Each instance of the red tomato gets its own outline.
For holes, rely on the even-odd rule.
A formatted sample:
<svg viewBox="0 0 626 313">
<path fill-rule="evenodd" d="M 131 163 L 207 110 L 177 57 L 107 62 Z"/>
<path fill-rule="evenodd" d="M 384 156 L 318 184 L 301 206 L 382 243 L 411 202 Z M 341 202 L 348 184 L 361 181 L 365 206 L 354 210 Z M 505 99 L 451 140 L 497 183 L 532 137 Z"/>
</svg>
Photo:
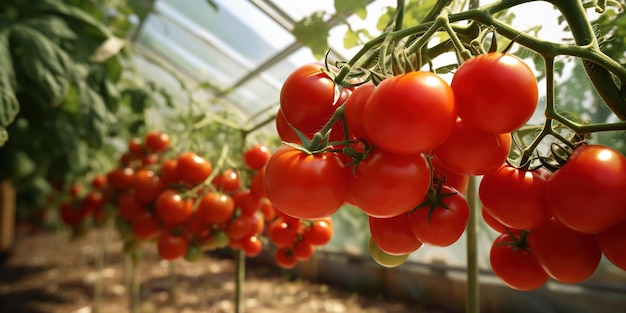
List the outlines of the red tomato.
<svg viewBox="0 0 626 313">
<path fill-rule="evenodd" d="M 610 262 L 621 269 L 626 271 L 626 220 L 606 230 L 597 234 L 597 238 L 604 255 Z"/>
<path fill-rule="evenodd" d="M 555 172 L 548 182 L 546 193 L 546 204 L 556 219 L 567 226 L 578 231 L 592 234 L 601 232 L 610 228 L 620 222 L 626 220 L 626 158 L 615 149 L 599 145 L 587 145 L 576 148 L 565 164 Z"/>
<path fill-rule="evenodd" d="M 502 233 L 506 233 L 506 226 L 505 226 L 489 214 L 489 213 L 483 206 L 481 209 L 481 215 L 485 223 L 491 228 L 497 232 Z"/>
<path fill-rule="evenodd" d="M 222 172 L 213 178 L 212 183 L 217 191 L 228 192 L 234 191 L 240 188 L 241 182 L 239 175 L 235 170 L 227 169 Z"/>
<path fill-rule="evenodd" d="M 145 205 L 140 202 L 137 198 L 133 190 L 127 190 L 119 195 L 117 201 L 117 206 L 120 216 L 124 219 L 130 221 L 134 218 L 134 216 L 145 209 Z"/>
<path fill-rule="evenodd" d="M 549 278 L 549 276 L 537 261 L 530 250 L 517 247 L 512 243 L 513 239 L 510 234 L 504 233 L 497 237 L 493 243 L 490 252 L 490 261 L 491 267 L 495 275 L 501 279 L 506 285 L 516 290 L 527 291 L 539 288 L 545 284 Z"/>
<path fill-rule="evenodd" d="M 538 101 L 538 90 L 536 78 L 531 69 L 520 59 L 514 55 L 495 52 L 477 56 L 466 61 L 457 69 L 453 77 L 451 84 L 458 107 L 458 115 L 469 126 L 488 133 L 497 134 L 511 132 L 524 125 L 530 118 L 534 112 Z"/>
<path fill-rule="evenodd" d="M 348 99 L 345 106 L 345 117 L 350 133 L 356 138 L 363 139 L 369 142 L 369 138 L 366 133 L 364 128 L 363 121 L 364 111 L 367 101 L 374 90 L 376 86 L 372 83 L 367 83 L 356 88 Z"/>
<path fill-rule="evenodd" d="M 508 156 L 511 145 L 511 136 L 509 133 L 497 134 L 491 134 L 479 131 L 465 125 L 463 121 L 457 119 L 453 132 L 443 144 L 436 148 L 433 152 L 435 159 L 445 168 L 452 172 L 467 175 L 482 175 L 495 170 L 503 164 Z"/>
<path fill-rule="evenodd" d="M 403 255 L 411 253 L 422 247 L 422 243 L 414 234 L 409 223 L 407 213 L 402 214 L 388 218 L 378 218 L 370 216 L 369 219 L 369 226 L 372 239 L 381 250 L 390 255 Z"/>
<path fill-rule="evenodd" d="M 411 210 L 421 203 L 428 190 L 431 178 L 427 160 L 422 154 L 408 155 L 401 155 L 390 153 L 375 146 L 366 159 L 360 162 L 350 183 L 350 200 L 366 214 L 376 217 L 392 217 Z"/>
<path fill-rule="evenodd" d="M 240 190 L 232 194 L 235 205 L 235 207 L 242 211 L 240 213 L 249 215 L 254 214 L 260 210 L 261 204 L 261 199 L 253 195 L 250 190 Z"/>
<path fill-rule="evenodd" d="M 93 191 L 84 196 L 81 202 L 81 205 L 85 214 L 92 214 L 97 211 L 101 210 L 107 202 L 107 200 L 104 196 L 101 191 Z"/>
<path fill-rule="evenodd" d="M 243 250 L 246 256 L 250 257 L 254 257 L 260 254 L 261 250 L 262 252 L 263 245 L 262 241 L 256 236 L 248 236 L 240 240 L 241 249 Z"/>
<path fill-rule="evenodd" d="M 534 255 L 544 270 L 554 279 L 560 282 L 572 284 L 578 283 L 590 277 L 595 271 L 601 259 L 602 253 L 597 240 L 594 235 L 585 234 L 572 230 L 552 218 L 541 226 L 530 231 L 528 238 L 528 245 L 530 250 Z"/>
<path fill-rule="evenodd" d="M 144 204 L 149 204 L 155 201 L 158 196 L 166 187 L 165 183 L 162 180 L 158 175 L 155 175 L 153 171 L 145 169 L 139 169 L 135 174 L 134 181 L 134 185 L 135 195 L 138 201 Z"/>
<path fill-rule="evenodd" d="M 111 171 L 107 174 L 107 180 L 110 186 L 116 190 L 128 189 L 132 187 L 134 182 L 134 169 L 127 167 L 120 168 L 116 168 Z"/>
<path fill-rule="evenodd" d="M 275 260 L 276 264 L 282 268 L 286 269 L 290 269 L 295 267 L 297 264 L 298 259 L 297 258 L 294 254 L 290 247 L 281 247 L 283 248 L 278 248 L 275 252 Z"/>
<path fill-rule="evenodd" d="M 244 162 L 250 169 L 254 169 L 256 170 L 262 168 L 267 162 L 271 156 L 271 152 L 269 148 L 265 145 L 257 144 L 244 152 L 243 157 Z"/>
<path fill-rule="evenodd" d="M 507 227 L 520 230 L 536 228 L 540 226 L 551 218 L 551 214 L 545 203 L 545 192 L 548 179 L 550 175 L 548 171 L 542 168 L 530 171 L 516 168 L 508 164 L 504 164 L 494 172 L 484 175 L 479 188 L 479 196 L 486 211 L 494 218 Z"/>
<path fill-rule="evenodd" d="M 329 218 L 325 219 L 319 220 L 313 222 L 309 227 L 305 229 L 302 235 L 302 241 L 303 241 L 313 246 L 325 245 L 331 240 L 333 232 L 332 224 L 332 220 Z"/>
<path fill-rule="evenodd" d="M 128 145 L 128 152 L 133 155 L 140 155 L 142 152 L 142 148 L 143 148 L 141 139 L 136 137 L 131 139 L 130 138 Z"/>
<path fill-rule="evenodd" d="M 60 217 L 64 224 L 68 226 L 74 226 L 81 222 L 84 219 L 85 215 L 83 210 L 76 206 L 72 202 L 68 202 L 62 204 L 59 209 Z"/>
<path fill-rule="evenodd" d="M 136 214 L 135 215 L 132 220 L 132 228 L 133 232 L 138 239 L 143 240 L 151 240 L 156 238 L 160 235 L 161 227 L 160 222 L 156 216 L 150 212 L 146 211 L 143 211 Z"/>
<path fill-rule="evenodd" d="M 291 128 L 283 115 L 282 110 L 279 109 L 276 115 L 275 123 L 278 134 L 282 141 L 292 143 L 302 143 L 295 131 Z"/>
<path fill-rule="evenodd" d="M 107 176 L 105 175 L 99 175 L 95 177 L 94 177 L 92 181 L 92 186 L 97 189 L 101 189 L 107 186 L 108 184 Z"/>
<path fill-rule="evenodd" d="M 189 220 L 193 214 L 193 202 L 189 199 L 184 199 L 179 193 L 171 189 L 169 189 L 162 192 L 158 197 L 155 204 L 156 213 L 160 220 L 167 225 L 176 225 L 181 224 Z"/>
<path fill-rule="evenodd" d="M 438 160 L 434 158 L 430 158 L 430 162 L 433 169 L 433 182 L 441 182 L 445 185 L 455 189 L 461 193 L 466 195 L 469 182 L 469 176 L 467 175 L 455 173 L 448 170 L 443 167 Z"/>
<path fill-rule="evenodd" d="M 318 219 L 328 217 L 337 211 L 344 202 L 348 190 L 349 172 L 343 165 L 339 156 L 331 152 L 326 152 L 315 154 L 308 154 L 288 145 L 284 145 L 272 155 L 266 166 L 265 173 L 265 190 L 268 198 L 277 209 L 288 215 L 303 219 Z"/>
<path fill-rule="evenodd" d="M 162 181 L 166 184 L 170 184 L 177 183 L 181 180 L 177 177 L 176 167 L 177 169 L 177 163 L 178 163 L 177 159 L 170 159 L 163 161 L 159 172 L 159 176 L 160 176 Z"/>
<path fill-rule="evenodd" d="M 365 107 L 363 114 L 363 126 L 368 136 L 374 144 L 388 151 L 399 154 L 411 154 L 427 152 L 435 148 L 444 142 L 453 130 L 457 116 L 456 108 L 452 90 L 446 82 L 434 73 L 423 71 L 417 71 L 396 76 L 383 80 L 372 93 Z"/>
<path fill-rule="evenodd" d="M 268 237 L 276 247 L 288 247 L 293 245 L 297 241 L 298 237 L 298 229 L 292 227 L 281 219 L 279 219 L 272 223 L 268 229 Z"/>
<path fill-rule="evenodd" d="M 264 167 L 260 169 L 252 176 L 252 177 L 250 181 L 250 186 L 249 186 L 251 194 L 257 198 L 267 198 L 267 195 L 265 191 L 264 181 L 265 179 L 265 167 Z"/>
<path fill-rule="evenodd" d="M 250 233 L 252 229 L 252 225 L 250 224 L 250 220 L 246 219 L 246 215 L 242 215 L 230 221 L 229 221 L 226 227 L 226 232 L 231 240 L 238 240 L 243 238 Z"/>
<path fill-rule="evenodd" d="M 165 151 L 169 147 L 170 141 L 170 137 L 167 133 L 155 131 L 151 131 L 146 134 L 145 141 L 145 145 L 150 151 L 155 152 L 160 152 Z"/>
<path fill-rule="evenodd" d="M 202 157 L 198 155 L 194 152 L 185 152 L 180 154 L 177 160 L 176 177 L 181 180 L 193 184 L 199 184 L 203 182 L 208 178 L 212 171 L 212 167 L 211 163 Z"/>
<path fill-rule="evenodd" d="M 174 235 L 168 233 L 164 233 L 159 236 L 157 243 L 158 254 L 162 259 L 167 260 L 174 260 L 184 256 L 189 248 L 189 242 L 184 236 L 180 236 Z"/>
<path fill-rule="evenodd" d="M 304 64 L 298 68 L 287 77 L 282 86 L 280 94 L 280 107 L 284 117 L 293 127 L 306 134 L 315 132 L 321 129 L 335 112 L 336 108 L 345 102 L 350 93 L 348 89 L 343 89 L 337 100 L 335 100 L 335 92 L 336 86 L 334 82 L 326 73 L 322 71 L 322 65 L 318 63 Z"/>
<path fill-rule="evenodd" d="M 464 196 L 456 190 L 446 186 L 442 186 L 440 190 L 440 195 L 445 195 L 440 199 L 441 203 L 434 206 L 427 205 L 419 208 L 409 214 L 408 221 L 413 234 L 423 243 L 432 246 L 443 247 L 448 246 L 456 242 L 464 232 L 468 222 L 470 212 L 468 203 Z"/>
<path fill-rule="evenodd" d="M 277 213 L 275 208 L 267 198 L 261 198 L 261 206 L 259 210 L 263 215 L 265 221 L 268 222 L 273 220 L 277 217 Z"/>
<path fill-rule="evenodd" d="M 202 197 L 195 212 L 196 216 L 201 222 L 209 224 L 219 224 L 224 223 L 231 219 L 235 211 L 235 203 L 229 195 L 218 192 L 210 192 Z"/>
<path fill-rule="evenodd" d="M 293 253 L 296 258 L 300 260 L 304 260 L 308 259 L 313 255 L 315 251 L 315 247 L 303 241 L 298 241 L 292 248 Z"/>
<path fill-rule="evenodd" d="M 396 267 L 404 263 L 408 258 L 410 254 L 396 255 L 392 255 L 387 253 L 379 248 L 374 241 L 370 235 L 368 242 L 368 250 L 370 255 L 375 262 L 384 267 L 391 268 Z"/>
</svg>

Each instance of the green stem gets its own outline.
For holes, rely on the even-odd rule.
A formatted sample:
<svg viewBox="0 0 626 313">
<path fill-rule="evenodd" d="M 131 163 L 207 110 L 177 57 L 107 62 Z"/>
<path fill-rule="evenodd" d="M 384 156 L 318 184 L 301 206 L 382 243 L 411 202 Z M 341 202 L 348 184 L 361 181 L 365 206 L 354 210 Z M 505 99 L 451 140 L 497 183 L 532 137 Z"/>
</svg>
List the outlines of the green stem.
<svg viewBox="0 0 626 313">
<path fill-rule="evenodd" d="M 176 266 L 174 262 L 175 261 L 169 261 L 168 264 L 169 273 L 168 286 L 168 299 L 171 304 L 175 304 L 177 301 L 176 289 L 177 279 Z"/>
<path fill-rule="evenodd" d="M 235 313 L 243 313 L 244 309 L 243 308 L 243 291 L 245 280 L 245 254 L 242 249 L 235 250 L 235 260 L 236 264 L 235 271 L 236 278 L 235 291 Z"/>
<path fill-rule="evenodd" d="M 131 263 L 130 292 L 129 290 L 130 300 L 130 313 L 139 313 L 140 301 L 140 280 L 139 269 L 141 258 L 140 251 L 134 251 L 130 253 Z"/>
<path fill-rule="evenodd" d="M 476 176 L 470 176 L 468 185 L 467 198 L 470 209 L 470 215 L 466 231 L 467 241 L 467 271 L 466 308 L 466 313 L 479 313 L 480 309 L 479 284 L 478 279 L 479 270 L 478 265 L 478 236 L 478 223 L 479 201 L 477 195 L 477 186 L 478 182 Z"/>
</svg>

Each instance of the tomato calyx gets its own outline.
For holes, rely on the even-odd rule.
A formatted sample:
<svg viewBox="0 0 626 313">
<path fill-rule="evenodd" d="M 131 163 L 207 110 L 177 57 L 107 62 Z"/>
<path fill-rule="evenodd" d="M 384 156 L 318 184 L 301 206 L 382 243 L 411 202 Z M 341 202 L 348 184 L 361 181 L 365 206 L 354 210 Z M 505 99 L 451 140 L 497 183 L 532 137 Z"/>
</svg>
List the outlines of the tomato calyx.
<svg viewBox="0 0 626 313">
<path fill-rule="evenodd" d="M 423 202 L 416 207 L 409 211 L 408 215 L 410 215 L 417 210 L 427 207 L 428 209 L 428 223 L 430 224 L 431 217 L 434 212 L 439 208 L 447 210 L 452 210 L 449 206 L 443 202 L 443 199 L 452 196 L 459 194 L 456 191 L 444 193 L 441 191 L 443 183 L 439 182 L 431 185 Z"/>
<path fill-rule="evenodd" d="M 511 237 L 511 241 L 504 241 L 497 244 L 497 246 L 513 246 L 513 252 L 522 251 L 529 251 L 528 238 L 530 232 L 529 230 L 513 231 L 507 227 L 505 227 L 507 234 Z"/>
</svg>

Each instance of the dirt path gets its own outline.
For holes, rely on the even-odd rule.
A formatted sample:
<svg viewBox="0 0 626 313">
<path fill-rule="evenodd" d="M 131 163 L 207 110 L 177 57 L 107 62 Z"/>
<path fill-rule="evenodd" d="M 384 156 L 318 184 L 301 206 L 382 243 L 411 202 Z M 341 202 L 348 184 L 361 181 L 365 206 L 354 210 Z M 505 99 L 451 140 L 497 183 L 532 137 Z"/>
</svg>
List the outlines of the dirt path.
<svg viewBox="0 0 626 313">
<path fill-rule="evenodd" d="M 96 265 L 100 232 L 93 232 L 86 237 L 71 243 L 66 234 L 20 233 L 12 253 L 0 265 L 0 312 L 21 313 L 94 313 L 94 286 L 98 276 Z M 234 312 L 233 298 L 235 290 L 234 275 L 234 263 L 232 259 L 209 256 L 195 263 L 176 261 L 171 269 L 168 262 L 160 261 L 151 247 L 143 250 L 143 257 L 140 269 L 141 293 L 141 312 L 186 313 L 200 312 L 217 313 Z M 378 294 L 362 294 L 332 286 L 302 281 L 275 267 L 248 263 L 243 306 L 245 312 L 265 313 L 276 312 L 302 313 L 325 312 L 376 313 L 443 313 L 444 311 L 387 299 Z M 121 245 L 113 233 L 107 235 L 105 265 L 102 271 L 104 296 L 100 313 L 120 313 L 129 311 L 126 268 Z M 169 293 L 172 280 L 175 279 L 174 298 Z M 176 275 L 169 275 L 172 268 Z"/>
</svg>

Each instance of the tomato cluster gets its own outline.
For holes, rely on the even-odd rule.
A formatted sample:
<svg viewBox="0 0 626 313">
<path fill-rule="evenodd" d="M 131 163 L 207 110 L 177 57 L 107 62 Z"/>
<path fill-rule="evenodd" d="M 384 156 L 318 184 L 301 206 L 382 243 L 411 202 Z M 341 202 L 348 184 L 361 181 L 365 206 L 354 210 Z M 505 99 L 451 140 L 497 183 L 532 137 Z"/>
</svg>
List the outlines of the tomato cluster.
<svg viewBox="0 0 626 313">
<path fill-rule="evenodd" d="M 507 162 L 512 146 L 512 134 L 526 123 L 534 113 L 538 100 L 537 82 L 532 70 L 519 58 L 505 53 L 491 52 L 469 59 L 460 65 L 449 84 L 436 74 L 428 71 L 414 71 L 352 86 L 341 86 L 332 78 L 339 70 L 317 64 L 305 64 L 292 73 L 283 84 L 276 121 L 277 132 L 285 144 L 274 153 L 267 164 L 264 183 L 267 196 L 279 212 L 296 219 L 322 220 L 329 217 L 347 203 L 359 208 L 369 219 L 370 236 L 369 251 L 374 260 L 384 266 L 397 266 L 423 245 L 444 247 L 456 242 L 466 228 L 470 213 L 465 196 L 469 176 L 484 176 L 479 191 L 485 220 L 502 234 L 494 243 L 492 254 L 493 271 L 513 288 L 527 290 L 539 287 L 550 277 L 562 282 L 575 283 L 587 278 L 595 269 L 602 253 L 623 269 L 625 253 L 615 247 L 624 241 L 613 238 L 624 234 L 626 171 L 624 156 L 609 148 L 589 145 L 576 149 L 566 164 L 555 173 L 544 168 L 530 169 L 513 167 Z M 571 260 L 570 274 L 558 274 L 569 267 L 555 265 L 560 258 Z"/>
<path fill-rule="evenodd" d="M 312 221 L 310 220 L 302 220 L 282 214 L 270 224 L 267 235 L 273 244 L 278 248 L 275 252 L 275 259 L 277 264 L 284 268 L 291 268 L 295 266 L 298 261 L 308 259 L 313 255 L 316 246 L 326 245 L 330 240 L 333 232 L 331 218 L 326 218 Z"/>
<path fill-rule="evenodd" d="M 605 146 L 590 144 L 576 148 L 563 166 L 553 173 L 542 169 L 526 170 L 504 165 L 494 172 L 484 175 L 478 192 L 483 205 L 483 215 L 487 217 L 493 228 L 502 233 L 493 243 L 490 259 L 494 272 L 510 286 L 522 290 L 534 289 L 541 286 L 550 278 L 565 283 L 578 283 L 590 277 L 595 271 L 603 254 L 617 267 L 626 270 L 626 253 L 623 247 L 626 242 L 626 200 L 623 191 L 626 186 L 626 158 L 616 150 Z"/>
<path fill-rule="evenodd" d="M 272 203 L 266 198 L 263 183 L 266 164 L 272 153 L 266 146 L 258 144 L 245 150 L 241 156 L 243 167 L 222 169 L 217 172 L 210 161 L 192 151 L 173 153 L 170 149 L 170 140 L 167 134 L 154 131 L 147 133 L 144 139 L 134 138 L 128 142 L 128 151 L 120 157 L 119 166 L 104 174 L 93 178 L 92 190 L 81 198 L 76 190 L 71 200 L 60 206 L 60 216 L 67 226 L 75 227 L 88 216 L 93 215 L 94 219 L 104 220 L 109 217 L 115 219 L 116 225 L 128 249 L 133 249 L 142 243 L 154 243 L 161 258 L 168 260 L 182 258 L 191 261 L 199 259 L 204 251 L 222 248 L 241 249 L 248 256 L 256 256 L 263 250 L 265 223 L 275 224 L 283 220 L 277 214 Z M 314 237 L 315 244 L 323 244 L 318 237 L 328 228 L 314 223 L 298 230 L 313 234 L 305 236 L 299 233 L 299 238 Z M 297 243 L 298 249 L 289 250 L 283 259 L 291 261 L 296 250 L 300 259 L 306 246 L 313 252 L 310 241 L 294 240 L 293 245 Z M 287 267 L 286 263 L 277 257 L 277 264 Z M 329 240 L 333 230 L 327 233 Z"/>
</svg>

